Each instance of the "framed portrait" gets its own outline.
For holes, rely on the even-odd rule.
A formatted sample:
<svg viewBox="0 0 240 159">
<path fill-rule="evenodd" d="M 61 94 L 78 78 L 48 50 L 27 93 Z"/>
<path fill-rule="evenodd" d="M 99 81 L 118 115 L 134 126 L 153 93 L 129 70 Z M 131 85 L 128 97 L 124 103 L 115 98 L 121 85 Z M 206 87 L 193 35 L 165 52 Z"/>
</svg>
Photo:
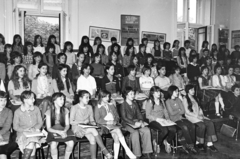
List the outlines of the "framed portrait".
<svg viewBox="0 0 240 159">
<path fill-rule="evenodd" d="M 239 45 L 240 45 L 240 30 L 234 30 L 232 31 L 231 42 L 231 47 L 233 50 L 234 46 Z"/>
<path fill-rule="evenodd" d="M 90 26 L 89 29 L 89 37 L 92 41 L 93 40 L 97 37 L 99 37 L 103 40 L 102 41 L 110 42 L 112 37 L 115 37 L 116 38 L 118 43 L 120 42 L 120 30 L 118 29 L 107 28 L 92 26 Z"/>
<path fill-rule="evenodd" d="M 142 31 L 142 38 L 148 38 L 149 43 L 154 43 L 155 40 L 159 40 L 161 44 L 162 43 L 166 42 L 166 34 L 164 33 L 158 33 L 152 32 Z"/>
</svg>

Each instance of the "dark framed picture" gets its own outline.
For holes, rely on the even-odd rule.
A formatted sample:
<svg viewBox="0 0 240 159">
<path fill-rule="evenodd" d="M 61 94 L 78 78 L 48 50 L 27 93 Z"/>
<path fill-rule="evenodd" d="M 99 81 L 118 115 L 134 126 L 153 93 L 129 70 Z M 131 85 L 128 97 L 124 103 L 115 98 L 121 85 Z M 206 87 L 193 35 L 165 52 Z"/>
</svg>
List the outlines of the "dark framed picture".
<svg viewBox="0 0 240 159">
<path fill-rule="evenodd" d="M 118 43 L 120 42 L 120 30 L 118 29 L 107 28 L 92 26 L 90 26 L 89 29 L 89 37 L 92 41 L 93 40 L 97 37 L 99 37 L 103 40 L 101 41 L 105 41 L 110 42 L 112 37 L 115 37 L 116 38 Z"/>
<path fill-rule="evenodd" d="M 162 43 L 166 42 L 166 34 L 164 33 L 158 33 L 152 32 L 142 31 L 142 38 L 148 38 L 149 43 L 154 43 L 155 40 L 159 40 L 161 44 Z"/>
</svg>

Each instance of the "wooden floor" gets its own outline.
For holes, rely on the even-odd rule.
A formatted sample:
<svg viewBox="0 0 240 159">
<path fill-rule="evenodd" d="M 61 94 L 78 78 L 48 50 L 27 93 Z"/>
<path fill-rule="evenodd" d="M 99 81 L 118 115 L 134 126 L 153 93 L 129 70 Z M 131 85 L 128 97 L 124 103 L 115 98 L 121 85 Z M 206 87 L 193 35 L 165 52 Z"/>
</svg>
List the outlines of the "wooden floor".
<svg viewBox="0 0 240 159">
<path fill-rule="evenodd" d="M 180 149 L 174 154 L 173 153 L 167 154 L 164 149 L 165 148 L 162 148 L 160 154 L 157 154 L 157 156 L 153 155 L 152 159 L 240 159 L 240 135 L 239 137 L 239 141 L 235 141 L 235 138 L 233 138 L 227 137 L 221 134 L 220 133 L 220 129 L 222 125 L 223 124 L 227 124 L 236 127 L 236 122 L 233 121 L 228 119 L 226 115 L 223 119 L 219 118 L 215 118 L 214 116 L 210 115 L 215 125 L 216 130 L 217 132 L 218 140 L 215 144 L 214 142 L 215 147 L 220 151 L 216 153 L 211 152 L 210 150 L 202 151 L 197 155 L 188 154 L 188 155 L 182 152 L 180 147 Z M 84 142 L 81 146 L 81 159 L 88 159 L 90 158 L 89 149 L 89 144 Z M 63 159 L 64 151 L 65 147 L 60 145 L 59 149 L 60 157 L 58 158 Z M 107 140 L 107 146 L 109 150 L 110 148 L 111 150 L 113 141 L 110 139 Z M 11 156 L 12 159 L 18 159 L 18 153 L 16 150 Z M 75 155 L 74 155 L 76 159 L 78 158 L 77 151 L 75 151 Z M 101 158 L 100 153 L 99 151 L 99 159 Z M 153 132 L 153 139 L 155 135 Z M 45 150 L 45 156 L 46 154 L 46 148 Z M 77 150 L 77 146 L 76 149 Z"/>
</svg>

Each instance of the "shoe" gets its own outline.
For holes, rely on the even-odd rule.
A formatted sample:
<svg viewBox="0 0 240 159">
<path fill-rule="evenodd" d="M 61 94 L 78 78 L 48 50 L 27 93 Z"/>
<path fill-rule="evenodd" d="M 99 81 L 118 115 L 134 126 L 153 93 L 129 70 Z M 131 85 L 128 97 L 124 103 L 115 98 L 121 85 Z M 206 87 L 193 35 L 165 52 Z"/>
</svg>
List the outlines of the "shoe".
<svg viewBox="0 0 240 159">
<path fill-rule="evenodd" d="M 213 152 L 218 152 L 217 147 L 216 149 L 214 145 L 210 146 L 207 146 L 207 148 L 211 150 Z"/>
<path fill-rule="evenodd" d="M 113 159 L 113 155 L 110 153 L 109 153 L 105 155 L 105 158 L 108 159 Z"/>
<path fill-rule="evenodd" d="M 220 117 L 221 117 L 220 113 L 216 113 L 215 116 Z"/>
<path fill-rule="evenodd" d="M 169 153 L 171 152 L 171 147 L 169 143 L 165 140 L 164 140 L 163 144 L 164 142 L 166 152 Z"/>
<path fill-rule="evenodd" d="M 197 154 L 199 152 L 193 147 L 188 147 L 188 148 L 190 151 L 191 152 L 194 154 Z"/>
<path fill-rule="evenodd" d="M 187 154 L 189 154 L 189 152 L 185 146 L 182 146 L 182 150 Z"/>
<path fill-rule="evenodd" d="M 204 151 L 204 144 L 197 144 L 196 146 L 198 150 L 203 151 Z"/>
</svg>

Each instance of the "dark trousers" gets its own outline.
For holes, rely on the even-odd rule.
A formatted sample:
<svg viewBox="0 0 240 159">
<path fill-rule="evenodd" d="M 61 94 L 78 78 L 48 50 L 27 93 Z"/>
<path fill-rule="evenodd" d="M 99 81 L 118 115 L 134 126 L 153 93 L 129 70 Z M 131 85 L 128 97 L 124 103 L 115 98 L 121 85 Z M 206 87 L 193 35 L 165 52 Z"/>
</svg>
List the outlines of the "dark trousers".
<svg viewBox="0 0 240 159">
<path fill-rule="evenodd" d="M 183 137 L 185 138 L 187 144 L 190 145 L 194 145 L 195 141 L 195 125 L 186 119 L 184 119 L 174 122 L 178 125 L 177 126 L 181 128 Z"/>
<path fill-rule="evenodd" d="M 216 133 L 215 132 L 215 128 L 213 122 L 211 120 L 207 120 L 205 119 L 201 122 L 195 123 L 197 126 L 196 131 L 197 141 L 202 144 L 204 143 L 205 133 L 207 137 L 207 142 L 213 142 L 217 141 Z"/>
<path fill-rule="evenodd" d="M 158 141 L 157 141 L 160 146 L 163 141 L 165 137 L 167 141 L 169 143 L 172 143 L 170 142 L 174 139 L 177 129 L 176 131 L 176 126 L 170 126 L 164 127 L 159 123 L 155 121 L 151 121 L 153 122 L 150 122 L 149 127 L 153 129 L 155 129 L 159 131 L 158 134 Z"/>
</svg>

